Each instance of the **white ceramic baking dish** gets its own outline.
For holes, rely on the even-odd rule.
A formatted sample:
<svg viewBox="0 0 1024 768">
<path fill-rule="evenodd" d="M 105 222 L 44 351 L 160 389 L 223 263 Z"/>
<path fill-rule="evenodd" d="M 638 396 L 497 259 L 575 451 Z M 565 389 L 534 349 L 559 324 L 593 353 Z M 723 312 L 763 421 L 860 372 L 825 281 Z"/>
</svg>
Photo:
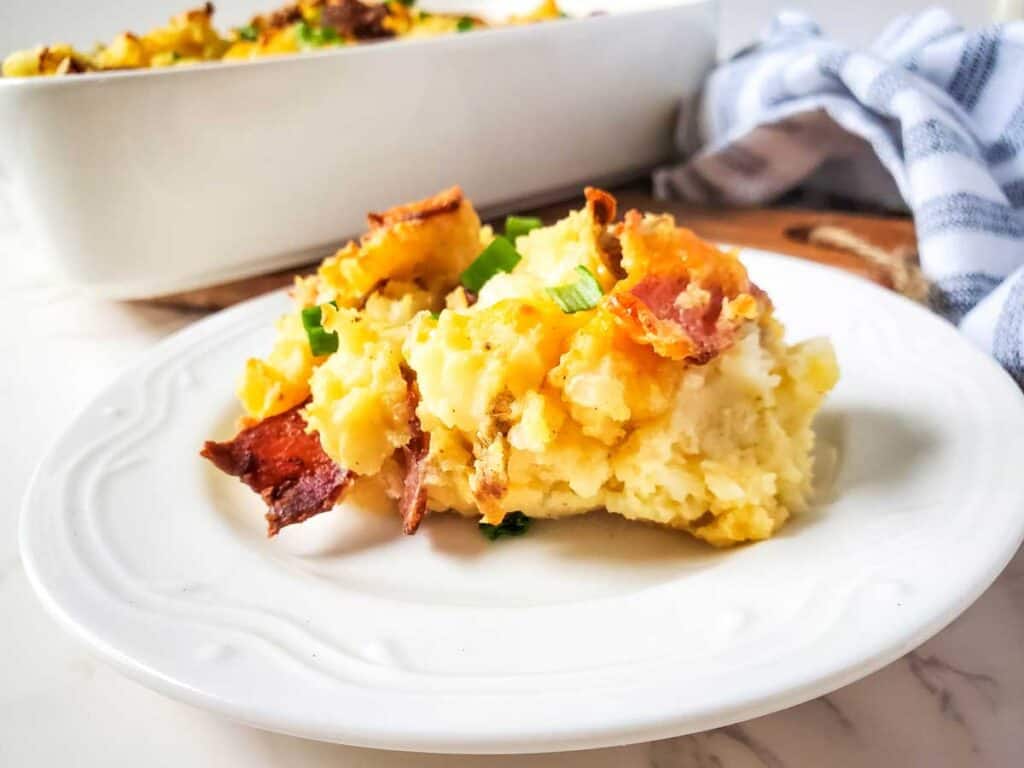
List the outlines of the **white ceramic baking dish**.
<svg viewBox="0 0 1024 768">
<path fill-rule="evenodd" d="M 165 70 L 97 74 L 64 78 L 0 79 L 0 181 L 32 244 L 69 280 L 111 297 L 140 298 L 193 288 L 310 261 L 364 228 L 364 214 L 459 183 L 481 209 L 493 213 L 573 190 L 588 182 L 609 182 L 643 172 L 671 155 L 674 114 L 681 99 L 695 94 L 715 55 L 715 17 L 713 1 L 565 0 L 569 20 L 428 39 L 385 42 L 314 54 Z M 450 1 L 423 5 L 457 7 L 490 15 L 533 2 Z"/>
</svg>

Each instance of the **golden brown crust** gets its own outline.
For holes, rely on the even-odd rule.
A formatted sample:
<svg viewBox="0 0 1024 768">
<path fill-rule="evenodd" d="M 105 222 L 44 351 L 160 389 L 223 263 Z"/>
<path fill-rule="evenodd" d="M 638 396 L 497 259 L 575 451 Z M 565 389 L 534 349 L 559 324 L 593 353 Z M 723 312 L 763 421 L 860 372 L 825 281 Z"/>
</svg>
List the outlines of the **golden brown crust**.
<svg viewBox="0 0 1024 768">
<path fill-rule="evenodd" d="M 383 212 L 371 212 L 367 214 L 368 225 L 371 230 L 387 227 L 403 222 L 425 220 L 432 217 L 456 211 L 462 206 L 464 197 L 460 186 L 456 185 L 428 198 L 410 203 L 393 207 Z"/>
</svg>

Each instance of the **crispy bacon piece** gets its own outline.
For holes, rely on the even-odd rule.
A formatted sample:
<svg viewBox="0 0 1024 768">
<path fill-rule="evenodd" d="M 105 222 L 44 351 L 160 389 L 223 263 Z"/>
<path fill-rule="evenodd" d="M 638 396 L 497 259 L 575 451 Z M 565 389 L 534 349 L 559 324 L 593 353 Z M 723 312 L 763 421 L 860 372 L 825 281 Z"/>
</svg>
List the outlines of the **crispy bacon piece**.
<svg viewBox="0 0 1024 768">
<path fill-rule="evenodd" d="M 622 245 L 613 227 L 610 227 L 616 216 L 617 208 L 617 200 L 609 193 L 601 189 L 587 186 L 584 191 L 587 208 L 596 224 L 600 228 L 597 237 L 597 245 L 603 256 L 605 264 L 618 281 L 627 276 L 622 266 Z"/>
<path fill-rule="evenodd" d="M 302 10 L 297 3 L 292 3 L 283 6 L 272 12 L 253 16 L 250 22 L 251 26 L 260 32 L 283 29 L 303 20 Z"/>
<path fill-rule="evenodd" d="M 303 18 L 301 10 L 297 4 L 289 4 L 275 11 L 264 17 L 258 17 L 256 18 L 264 24 L 256 24 L 257 28 L 264 26 L 269 29 L 282 29 L 302 20 Z"/>
<path fill-rule="evenodd" d="M 587 206 L 591 209 L 595 222 L 601 225 L 606 225 L 612 222 L 615 218 L 617 206 L 617 201 L 611 194 L 598 188 L 590 187 L 585 187 L 584 192 L 585 198 L 587 202 Z"/>
<path fill-rule="evenodd" d="M 379 39 L 393 36 L 394 32 L 386 27 L 383 23 L 388 16 L 387 3 L 366 4 L 358 0 L 329 0 L 321 12 L 321 25 L 333 28 L 342 36 L 355 38 L 359 40 Z"/>
<path fill-rule="evenodd" d="M 733 253 L 724 252 L 697 237 L 693 232 L 676 226 L 674 219 L 667 215 L 645 215 L 632 209 L 614 229 L 624 250 L 622 262 L 629 274 L 608 298 L 608 306 L 620 327 L 637 343 L 648 345 L 661 357 L 703 365 L 732 345 L 740 328 L 771 308 L 762 293 L 753 288 L 745 269 Z"/>
<path fill-rule="evenodd" d="M 372 212 L 367 214 L 368 225 L 371 230 L 396 224 L 402 222 L 427 219 L 439 215 L 456 211 L 462 204 L 464 198 L 461 188 L 456 185 L 428 198 L 411 203 L 397 206 L 380 213 Z"/>
<path fill-rule="evenodd" d="M 722 322 L 723 293 L 716 285 L 695 292 L 688 291 L 691 282 L 686 275 L 654 275 L 646 276 L 628 290 L 612 295 L 610 301 L 612 310 L 620 321 L 637 341 L 650 344 L 659 355 L 700 365 L 707 363 L 733 343 L 736 329 L 734 323 Z"/>
<path fill-rule="evenodd" d="M 356 477 L 353 473 L 337 466 L 323 451 L 318 434 L 306 432 L 306 423 L 300 412 L 301 405 L 242 429 L 232 440 L 225 442 L 206 441 L 200 454 L 227 474 L 238 477 L 261 496 L 268 506 L 268 536 L 275 536 L 283 526 L 299 523 L 317 514 L 330 510 Z"/>
<path fill-rule="evenodd" d="M 410 370 L 403 368 L 403 374 L 407 383 L 407 399 L 410 413 L 409 422 L 411 439 L 402 449 L 405 476 L 403 483 L 403 491 L 399 503 L 399 509 L 403 522 L 403 533 L 410 535 L 415 533 L 427 511 L 427 492 L 424 482 L 427 457 L 429 453 L 430 433 L 424 432 L 416 412 L 420 396 L 414 373 Z"/>
</svg>

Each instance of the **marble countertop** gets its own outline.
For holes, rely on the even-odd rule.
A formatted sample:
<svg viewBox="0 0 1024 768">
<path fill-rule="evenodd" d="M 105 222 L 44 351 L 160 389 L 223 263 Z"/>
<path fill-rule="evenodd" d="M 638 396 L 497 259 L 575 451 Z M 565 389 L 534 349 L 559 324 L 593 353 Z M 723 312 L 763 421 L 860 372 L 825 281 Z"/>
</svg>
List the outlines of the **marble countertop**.
<svg viewBox="0 0 1024 768">
<path fill-rule="evenodd" d="M 459 757 L 389 753 L 317 743 L 250 729 L 164 698 L 102 666 L 60 629 L 35 600 L 19 561 L 16 534 L 20 500 L 36 462 L 70 417 L 120 369 L 161 338 L 201 316 L 137 304 L 106 302 L 57 285 L 15 245 L 0 244 L 5 277 L 0 287 L 0 400 L 6 405 L 0 480 L 9 502 L 0 508 L 7 536 L 0 539 L 0 612 L 5 620 L 0 636 L 0 765 L 9 766 L 248 766 L 451 766 L 455 768 L 555 766 L 685 768 L 827 766 L 831 768 L 895 766 L 1019 766 L 1024 745 L 1024 555 L 1018 554 L 995 584 L 967 612 L 928 643 L 874 675 L 824 697 L 772 715 L 709 732 L 654 743 L 558 755 Z"/>
</svg>

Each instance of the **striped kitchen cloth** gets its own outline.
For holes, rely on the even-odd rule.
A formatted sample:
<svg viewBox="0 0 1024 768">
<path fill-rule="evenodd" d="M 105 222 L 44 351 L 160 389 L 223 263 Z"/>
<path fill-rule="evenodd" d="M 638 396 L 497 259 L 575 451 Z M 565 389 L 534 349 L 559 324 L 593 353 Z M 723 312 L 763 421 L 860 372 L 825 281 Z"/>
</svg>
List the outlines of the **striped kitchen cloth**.
<svg viewBox="0 0 1024 768">
<path fill-rule="evenodd" d="M 909 208 L 915 217 L 922 271 L 932 284 L 931 303 L 967 335 L 997 358 L 1024 388 L 1024 22 L 1015 22 L 966 33 L 946 11 L 933 9 L 895 19 L 870 48 L 852 49 L 825 38 L 811 18 L 790 11 L 778 15 L 759 41 L 720 66 L 708 79 L 699 109 L 681 116 L 677 138 L 680 150 L 692 156 L 685 164 L 655 172 L 655 193 L 705 203 L 743 205 L 762 203 L 798 186 L 892 208 Z"/>
</svg>

